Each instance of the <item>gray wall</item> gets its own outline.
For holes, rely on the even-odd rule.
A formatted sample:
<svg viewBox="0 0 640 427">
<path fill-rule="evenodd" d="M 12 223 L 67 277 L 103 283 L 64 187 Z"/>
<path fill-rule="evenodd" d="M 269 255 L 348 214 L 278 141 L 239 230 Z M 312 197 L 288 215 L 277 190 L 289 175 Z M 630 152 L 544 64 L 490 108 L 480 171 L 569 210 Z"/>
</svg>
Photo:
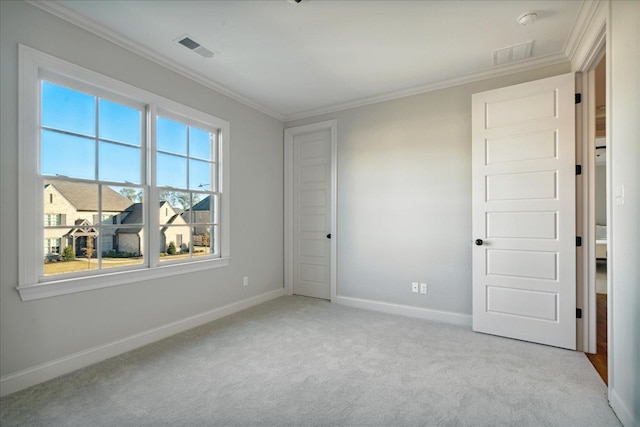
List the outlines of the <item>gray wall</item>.
<svg viewBox="0 0 640 427">
<path fill-rule="evenodd" d="M 571 64 L 567 63 L 409 97 L 287 123 L 288 127 L 336 118 L 338 122 L 338 266 L 338 295 L 467 314 L 471 313 L 471 145 L 471 94 L 479 92 L 569 72 Z M 428 282 L 429 288 L 427 296 L 411 293 L 411 281 Z"/>
<path fill-rule="evenodd" d="M 0 377 L 8 374 L 179 320 L 283 286 L 283 123 L 239 103 L 23 2 L 0 1 L 1 80 L 0 153 L 0 226 L 1 236 L 0 277 Z M 17 284 L 18 208 L 18 129 L 17 122 L 18 42 L 229 121 L 231 125 L 231 263 L 229 267 L 151 281 L 27 302 L 22 302 L 14 288 Z M 242 287 L 243 275 L 250 276 L 250 287 Z"/>
<path fill-rule="evenodd" d="M 613 370 L 609 372 L 610 400 L 619 417 L 624 409 L 627 414 L 625 426 L 640 425 L 640 182 L 640 78 L 640 10 L 640 2 L 612 1 L 607 56 L 610 60 L 611 96 L 610 121 L 608 131 L 609 142 L 608 153 L 611 157 L 611 181 L 612 194 L 608 196 L 612 213 L 609 217 L 610 245 L 610 269 L 611 289 L 610 300 L 612 331 L 609 346 L 613 354 Z M 624 184 L 625 204 L 615 204 L 614 199 L 615 193 Z"/>
</svg>

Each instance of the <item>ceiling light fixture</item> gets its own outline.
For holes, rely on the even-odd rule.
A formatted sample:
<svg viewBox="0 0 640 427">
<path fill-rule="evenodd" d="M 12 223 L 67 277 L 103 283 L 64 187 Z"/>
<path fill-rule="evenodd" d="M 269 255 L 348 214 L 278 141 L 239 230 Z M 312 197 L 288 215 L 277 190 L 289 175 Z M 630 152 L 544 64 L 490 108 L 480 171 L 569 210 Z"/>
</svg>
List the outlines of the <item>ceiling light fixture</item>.
<svg viewBox="0 0 640 427">
<path fill-rule="evenodd" d="M 527 26 L 532 24 L 536 21 L 537 17 L 538 16 L 536 12 L 526 12 L 522 14 L 517 18 L 518 25 L 519 24 L 523 26 Z"/>
</svg>

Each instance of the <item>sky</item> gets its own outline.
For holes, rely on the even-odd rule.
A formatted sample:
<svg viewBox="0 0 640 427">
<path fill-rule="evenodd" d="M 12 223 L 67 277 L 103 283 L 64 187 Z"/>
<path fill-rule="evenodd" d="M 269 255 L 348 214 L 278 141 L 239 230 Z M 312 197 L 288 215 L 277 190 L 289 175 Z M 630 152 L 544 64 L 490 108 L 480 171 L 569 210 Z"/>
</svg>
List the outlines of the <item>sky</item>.
<svg viewBox="0 0 640 427">
<path fill-rule="evenodd" d="M 45 81 L 42 81 L 40 170 L 43 176 L 64 176 L 83 179 L 111 181 L 126 184 L 143 185 L 142 156 L 144 152 L 142 145 L 143 135 L 144 111 Z M 212 179 L 214 155 L 211 142 L 212 134 L 208 131 L 164 117 L 157 116 L 157 186 L 189 190 L 214 190 Z"/>
</svg>

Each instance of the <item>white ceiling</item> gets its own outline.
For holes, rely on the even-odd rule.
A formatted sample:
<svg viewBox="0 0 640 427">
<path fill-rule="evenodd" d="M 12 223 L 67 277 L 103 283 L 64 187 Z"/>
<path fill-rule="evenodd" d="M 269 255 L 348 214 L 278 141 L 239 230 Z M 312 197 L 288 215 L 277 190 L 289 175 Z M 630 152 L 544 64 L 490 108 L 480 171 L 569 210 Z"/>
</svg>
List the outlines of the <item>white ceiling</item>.
<svg viewBox="0 0 640 427">
<path fill-rule="evenodd" d="M 35 2 L 39 6 L 183 73 L 282 120 L 288 120 L 424 91 L 530 67 L 562 62 L 570 58 L 571 42 L 575 35 L 583 2 L 574 0 L 530 1 L 482 1 L 348 1 L 308 0 L 296 5 L 284 0 L 241 1 L 61 0 L 54 2 Z M 532 58 L 497 67 L 492 64 L 492 51 L 532 40 L 533 44 Z M 211 59 L 206 59 L 178 44 L 175 40 L 186 34 L 217 54 Z M 537 11 L 539 19 L 529 27 L 517 25 L 516 18 L 525 11 Z"/>
</svg>

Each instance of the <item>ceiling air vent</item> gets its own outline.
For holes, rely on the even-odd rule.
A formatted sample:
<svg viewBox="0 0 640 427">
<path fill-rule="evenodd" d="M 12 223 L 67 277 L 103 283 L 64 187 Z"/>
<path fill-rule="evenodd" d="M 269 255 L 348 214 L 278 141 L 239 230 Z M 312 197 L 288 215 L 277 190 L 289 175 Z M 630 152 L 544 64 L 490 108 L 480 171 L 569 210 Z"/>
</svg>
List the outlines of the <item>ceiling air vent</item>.
<svg viewBox="0 0 640 427">
<path fill-rule="evenodd" d="M 516 61 L 522 60 L 530 57 L 532 52 L 533 41 L 529 41 L 529 42 L 522 44 L 509 47 L 497 50 L 493 52 L 493 65 L 500 65 L 511 62 Z"/>
<path fill-rule="evenodd" d="M 206 58 L 211 58 L 214 56 L 214 52 L 208 49 L 200 44 L 189 37 L 185 35 L 177 39 L 178 43 Z"/>
</svg>

